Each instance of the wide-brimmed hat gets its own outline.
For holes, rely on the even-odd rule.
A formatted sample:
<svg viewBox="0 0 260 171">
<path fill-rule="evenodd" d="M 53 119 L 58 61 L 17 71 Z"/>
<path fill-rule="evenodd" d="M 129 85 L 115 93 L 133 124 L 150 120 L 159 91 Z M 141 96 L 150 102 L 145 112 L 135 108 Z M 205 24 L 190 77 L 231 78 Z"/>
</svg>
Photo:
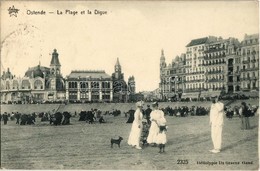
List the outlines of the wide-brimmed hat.
<svg viewBox="0 0 260 171">
<path fill-rule="evenodd" d="M 154 106 L 158 106 L 158 102 L 153 102 L 155 103 L 152 103 L 153 108 Z"/>
<path fill-rule="evenodd" d="M 136 104 L 137 107 L 141 107 L 145 104 L 141 101 L 138 101 Z"/>
</svg>

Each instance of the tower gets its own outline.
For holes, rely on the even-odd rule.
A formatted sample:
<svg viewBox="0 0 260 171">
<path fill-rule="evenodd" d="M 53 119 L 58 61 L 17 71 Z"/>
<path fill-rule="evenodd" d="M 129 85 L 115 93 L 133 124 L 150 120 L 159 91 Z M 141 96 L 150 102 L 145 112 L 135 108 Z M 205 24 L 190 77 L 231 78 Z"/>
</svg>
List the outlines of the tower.
<svg viewBox="0 0 260 171">
<path fill-rule="evenodd" d="M 134 76 L 130 76 L 128 79 L 128 90 L 130 93 L 131 94 L 135 94 L 136 87 L 135 86 L 135 80 Z"/>
<path fill-rule="evenodd" d="M 50 65 L 51 75 L 55 76 L 59 76 L 60 74 L 60 69 L 61 67 L 58 56 L 60 55 L 58 54 L 56 49 L 55 48 L 52 54 L 51 64 Z"/>
<path fill-rule="evenodd" d="M 162 48 L 161 52 L 160 63 L 160 69 L 161 71 L 163 67 L 164 68 L 166 65 L 165 60 L 164 51 Z"/>
<path fill-rule="evenodd" d="M 118 57 L 114 68 L 115 70 L 114 76 L 116 80 L 119 80 L 124 79 L 123 76 L 120 63 L 119 64 L 119 59 Z"/>
</svg>

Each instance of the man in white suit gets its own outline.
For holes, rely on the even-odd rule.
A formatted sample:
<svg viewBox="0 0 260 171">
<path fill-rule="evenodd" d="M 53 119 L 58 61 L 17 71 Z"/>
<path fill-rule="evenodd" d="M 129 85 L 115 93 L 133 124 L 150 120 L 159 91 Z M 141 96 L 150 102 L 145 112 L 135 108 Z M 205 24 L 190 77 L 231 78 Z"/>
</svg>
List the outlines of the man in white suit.
<svg viewBox="0 0 260 171">
<path fill-rule="evenodd" d="M 214 149 L 210 150 L 210 152 L 215 153 L 219 153 L 221 149 L 222 137 L 223 118 L 224 116 L 224 104 L 219 101 L 217 97 L 215 97 L 212 99 L 212 103 L 210 111 L 210 118 L 211 132 L 211 136 L 213 143 Z"/>
</svg>

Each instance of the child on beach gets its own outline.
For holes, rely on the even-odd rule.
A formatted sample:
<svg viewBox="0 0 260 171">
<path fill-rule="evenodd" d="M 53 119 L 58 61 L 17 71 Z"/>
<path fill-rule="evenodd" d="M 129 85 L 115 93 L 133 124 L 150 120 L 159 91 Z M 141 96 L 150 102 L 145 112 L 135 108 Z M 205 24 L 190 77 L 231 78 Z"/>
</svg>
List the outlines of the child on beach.
<svg viewBox="0 0 260 171">
<path fill-rule="evenodd" d="M 166 134 L 167 128 L 166 124 L 166 120 L 164 117 L 162 118 L 158 121 L 159 131 L 159 132 L 156 138 L 156 144 L 160 145 L 159 146 L 159 150 L 160 149 L 159 153 L 161 153 L 165 152 L 165 145 L 167 141 Z"/>
</svg>

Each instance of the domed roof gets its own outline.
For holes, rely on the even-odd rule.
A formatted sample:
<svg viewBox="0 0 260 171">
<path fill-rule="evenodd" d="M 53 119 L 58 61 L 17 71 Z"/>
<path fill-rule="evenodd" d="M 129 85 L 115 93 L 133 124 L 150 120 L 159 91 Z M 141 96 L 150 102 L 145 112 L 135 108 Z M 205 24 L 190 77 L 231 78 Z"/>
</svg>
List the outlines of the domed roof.
<svg viewBox="0 0 260 171">
<path fill-rule="evenodd" d="M 28 69 L 25 74 L 25 77 L 34 78 L 36 77 L 35 74 L 38 76 L 42 77 L 43 78 L 42 74 L 40 73 L 45 73 L 45 78 L 46 76 L 47 78 L 50 73 L 50 68 L 38 65 L 37 66 L 29 68 Z"/>
<path fill-rule="evenodd" d="M 44 76 L 44 75 L 40 68 L 40 65 L 38 65 L 37 69 L 33 71 L 33 76 L 34 78 L 39 77 L 43 78 Z"/>
</svg>

